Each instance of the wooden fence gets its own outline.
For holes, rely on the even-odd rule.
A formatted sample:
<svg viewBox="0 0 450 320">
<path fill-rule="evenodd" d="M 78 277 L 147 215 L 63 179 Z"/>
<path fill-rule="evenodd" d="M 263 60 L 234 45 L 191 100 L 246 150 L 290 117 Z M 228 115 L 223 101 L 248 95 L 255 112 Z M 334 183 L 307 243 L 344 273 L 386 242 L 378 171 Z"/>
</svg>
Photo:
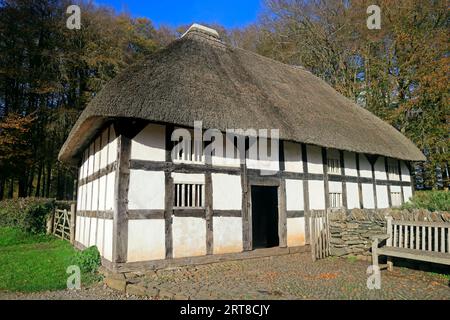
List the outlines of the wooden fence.
<svg viewBox="0 0 450 320">
<path fill-rule="evenodd" d="M 317 211 L 313 210 L 309 212 L 310 232 L 310 243 L 313 262 L 314 261 L 330 256 L 330 239 L 329 220 L 329 216 L 328 211 L 324 210 Z"/>
<path fill-rule="evenodd" d="M 53 214 L 49 219 L 48 224 L 47 233 L 53 234 L 58 237 L 64 240 L 71 241 L 69 242 L 74 243 L 75 235 L 75 219 L 76 215 L 75 208 L 75 203 L 71 203 L 69 211 L 67 208 L 63 209 L 56 207 Z"/>
</svg>

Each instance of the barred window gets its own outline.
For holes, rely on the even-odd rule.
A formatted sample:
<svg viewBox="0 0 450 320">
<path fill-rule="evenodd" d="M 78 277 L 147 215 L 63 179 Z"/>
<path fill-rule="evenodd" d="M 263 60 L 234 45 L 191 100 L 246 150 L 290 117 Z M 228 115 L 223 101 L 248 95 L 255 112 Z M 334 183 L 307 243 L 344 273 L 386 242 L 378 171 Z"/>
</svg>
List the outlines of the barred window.
<svg viewBox="0 0 450 320">
<path fill-rule="evenodd" d="M 392 206 L 394 207 L 398 207 L 402 205 L 402 201 L 401 192 L 391 192 L 391 196 Z"/>
<path fill-rule="evenodd" d="M 183 184 L 174 184 L 175 191 L 174 198 L 174 208 L 204 208 L 204 197 L 205 189 L 203 184 L 187 184 L 181 183 Z"/>
<path fill-rule="evenodd" d="M 338 159 L 329 158 L 327 159 L 328 173 L 335 174 L 339 174 L 341 173 L 340 160 Z"/>
<path fill-rule="evenodd" d="M 341 208 L 342 206 L 342 194 L 340 193 L 329 193 L 330 205 L 331 208 Z"/>
</svg>

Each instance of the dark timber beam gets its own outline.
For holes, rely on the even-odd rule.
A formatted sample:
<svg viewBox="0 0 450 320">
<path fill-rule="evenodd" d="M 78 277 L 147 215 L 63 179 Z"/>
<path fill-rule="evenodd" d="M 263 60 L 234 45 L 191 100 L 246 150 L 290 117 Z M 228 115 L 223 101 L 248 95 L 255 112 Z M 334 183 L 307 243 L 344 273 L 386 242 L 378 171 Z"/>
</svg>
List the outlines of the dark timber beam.
<svg viewBox="0 0 450 320">
<path fill-rule="evenodd" d="M 363 195 L 361 179 L 360 168 L 360 154 L 356 153 L 356 163 L 357 171 L 358 185 L 358 189 L 359 199 L 360 209 L 362 209 L 364 208 L 363 199 Z"/>
<path fill-rule="evenodd" d="M 241 173 L 242 200 L 242 219 L 243 231 L 243 250 L 248 251 L 252 250 L 252 234 L 251 211 L 251 192 L 248 180 L 248 176 L 246 162 L 248 155 L 249 140 L 246 137 L 245 142 L 245 151 L 244 160 L 240 167 Z"/>
<path fill-rule="evenodd" d="M 119 133 L 117 140 L 117 164 L 114 189 L 115 199 L 113 214 L 113 252 L 112 263 L 122 263 L 127 261 L 128 233 L 128 194 L 130 174 L 129 163 L 131 151 L 131 139 L 122 134 Z"/>
<path fill-rule="evenodd" d="M 213 195 L 212 180 L 212 176 L 210 172 L 205 174 L 205 196 L 206 218 L 206 244 L 207 254 L 209 255 L 213 254 Z"/>
<path fill-rule="evenodd" d="M 402 175 L 401 164 L 401 160 L 399 160 L 397 161 L 399 176 L 399 181 L 402 182 Z M 405 202 L 405 198 L 404 193 L 403 186 L 400 186 L 401 194 L 401 199 L 403 205 Z"/>
<path fill-rule="evenodd" d="M 378 156 L 377 155 L 373 155 L 367 154 L 365 155 L 369 162 L 371 166 L 372 176 L 373 193 L 374 201 L 374 206 L 376 210 L 378 208 L 377 199 L 376 181 L 375 174 L 375 165 L 378 158 Z"/>
<path fill-rule="evenodd" d="M 278 188 L 279 208 L 279 246 L 283 248 L 287 247 L 287 222 L 286 201 L 286 192 L 285 185 L 286 187 L 285 180 L 281 178 L 280 184 Z"/>
<path fill-rule="evenodd" d="M 173 234 L 172 230 L 173 216 L 174 187 L 173 179 L 170 172 L 166 171 L 165 174 L 165 207 L 164 211 L 165 227 L 165 248 L 166 250 L 165 254 L 167 260 L 173 258 Z M 166 163 L 171 164 L 172 160 L 171 153 L 173 148 L 174 142 L 171 141 L 171 137 L 174 129 L 174 125 L 165 125 L 165 141 L 166 159 Z"/>
<path fill-rule="evenodd" d="M 327 149 L 324 147 L 322 147 L 322 158 L 323 168 L 324 180 L 323 178 L 324 183 L 325 203 L 325 210 L 329 209 L 330 207 L 329 187 L 328 176 L 327 154 Z"/>
<path fill-rule="evenodd" d="M 344 181 L 342 181 L 342 204 L 345 209 L 349 208 L 348 207 L 347 194 L 346 182 Z M 340 150 L 339 152 L 340 158 L 341 172 L 341 176 L 344 177 L 345 177 L 345 166 L 344 151 Z"/>
<path fill-rule="evenodd" d="M 390 207 L 392 207 L 392 202 L 391 189 L 391 185 L 389 177 L 388 162 L 388 158 L 386 157 L 384 157 L 385 170 L 386 174 L 387 183 L 388 201 L 389 208 Z"/>
<path fill-rule="evenodd" d="M 310 242 L 310 222 L 309 215 L 310 211 L 309 196 L 309 187 L 308 180 L 304 178 L 303 181 L 303 199 L 304 203 L 305 221 L 305 244 L 309 244 Z M 306 144 L 301 143 L 301 146 L 302 154 L 303 174 L 307 175 L 308 171 L 307 152 Z"/>
</svg>

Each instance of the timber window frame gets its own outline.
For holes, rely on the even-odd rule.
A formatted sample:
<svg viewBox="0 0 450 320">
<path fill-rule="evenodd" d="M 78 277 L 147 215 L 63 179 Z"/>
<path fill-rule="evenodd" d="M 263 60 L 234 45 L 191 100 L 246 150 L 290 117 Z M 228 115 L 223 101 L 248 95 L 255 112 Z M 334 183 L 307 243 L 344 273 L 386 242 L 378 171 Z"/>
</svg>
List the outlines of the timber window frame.
<svg viewBox="0 0 450 320">
<path fill-rule="evenodd" d="M 327 158 L 327 172 L 328 174 L 339 175 L 341 174 L 341 166 L 340 159 L 332 158 Z"/>
<path fill-rule="evenodd" d="M 201 183 L 174 183 L 173 209 L 205 209 L 205 184 Z"/>
<path fill-rule="evenodd" d="M 329 195 L 329 200 L 330 208 L 335 209 L 342 208 L 343 204 L 342 199 L 342 193 L 340 192 L 330 192 Z"/>
</svg>

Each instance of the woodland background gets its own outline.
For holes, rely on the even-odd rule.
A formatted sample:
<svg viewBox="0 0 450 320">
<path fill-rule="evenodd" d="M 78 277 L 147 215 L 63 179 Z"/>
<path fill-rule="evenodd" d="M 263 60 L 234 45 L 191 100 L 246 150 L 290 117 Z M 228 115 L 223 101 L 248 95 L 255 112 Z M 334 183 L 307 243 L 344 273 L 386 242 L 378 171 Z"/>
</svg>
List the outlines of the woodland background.
<svg viewBox="0 0 450 320">
<path fill-rule="evenodd" d="M 375 1 L 353 0 L 266 0 L 257 22 L 244 28 L 228 30 L 219 25 L 209 25 L 219 31 L 224 41 L 291 65 L 301 65 L 329 83 L 338 91 L 391 124 L 411 139 L 427 155 L 427 162 L 415 165 L 416 189 L 447 189 L 449 185 L 449 28 L 449 11 L 445 0 L 383 0 Z M 72 199 L 77 170 L 57 161 L 58 152 L 79 114 L 105 83 L 131 64 L 158 50 L 181 35 L 189 26 L 155 28 L 148 18 L 133 18 L 126 14 L 118 14 L 112 9 L 95 5 L 89 1 L 39 0 L 0 0 L 0 199 L 33 196 Z M 369 30 L 366 25 L 367 16 L 366 9 L 371 4 L 378 4 L 382 10 L 382 30 Z M 80 4 L 82 26 L 81 30 L 66 29 L 66 8 L 72 4 Z"/>
</svg>

